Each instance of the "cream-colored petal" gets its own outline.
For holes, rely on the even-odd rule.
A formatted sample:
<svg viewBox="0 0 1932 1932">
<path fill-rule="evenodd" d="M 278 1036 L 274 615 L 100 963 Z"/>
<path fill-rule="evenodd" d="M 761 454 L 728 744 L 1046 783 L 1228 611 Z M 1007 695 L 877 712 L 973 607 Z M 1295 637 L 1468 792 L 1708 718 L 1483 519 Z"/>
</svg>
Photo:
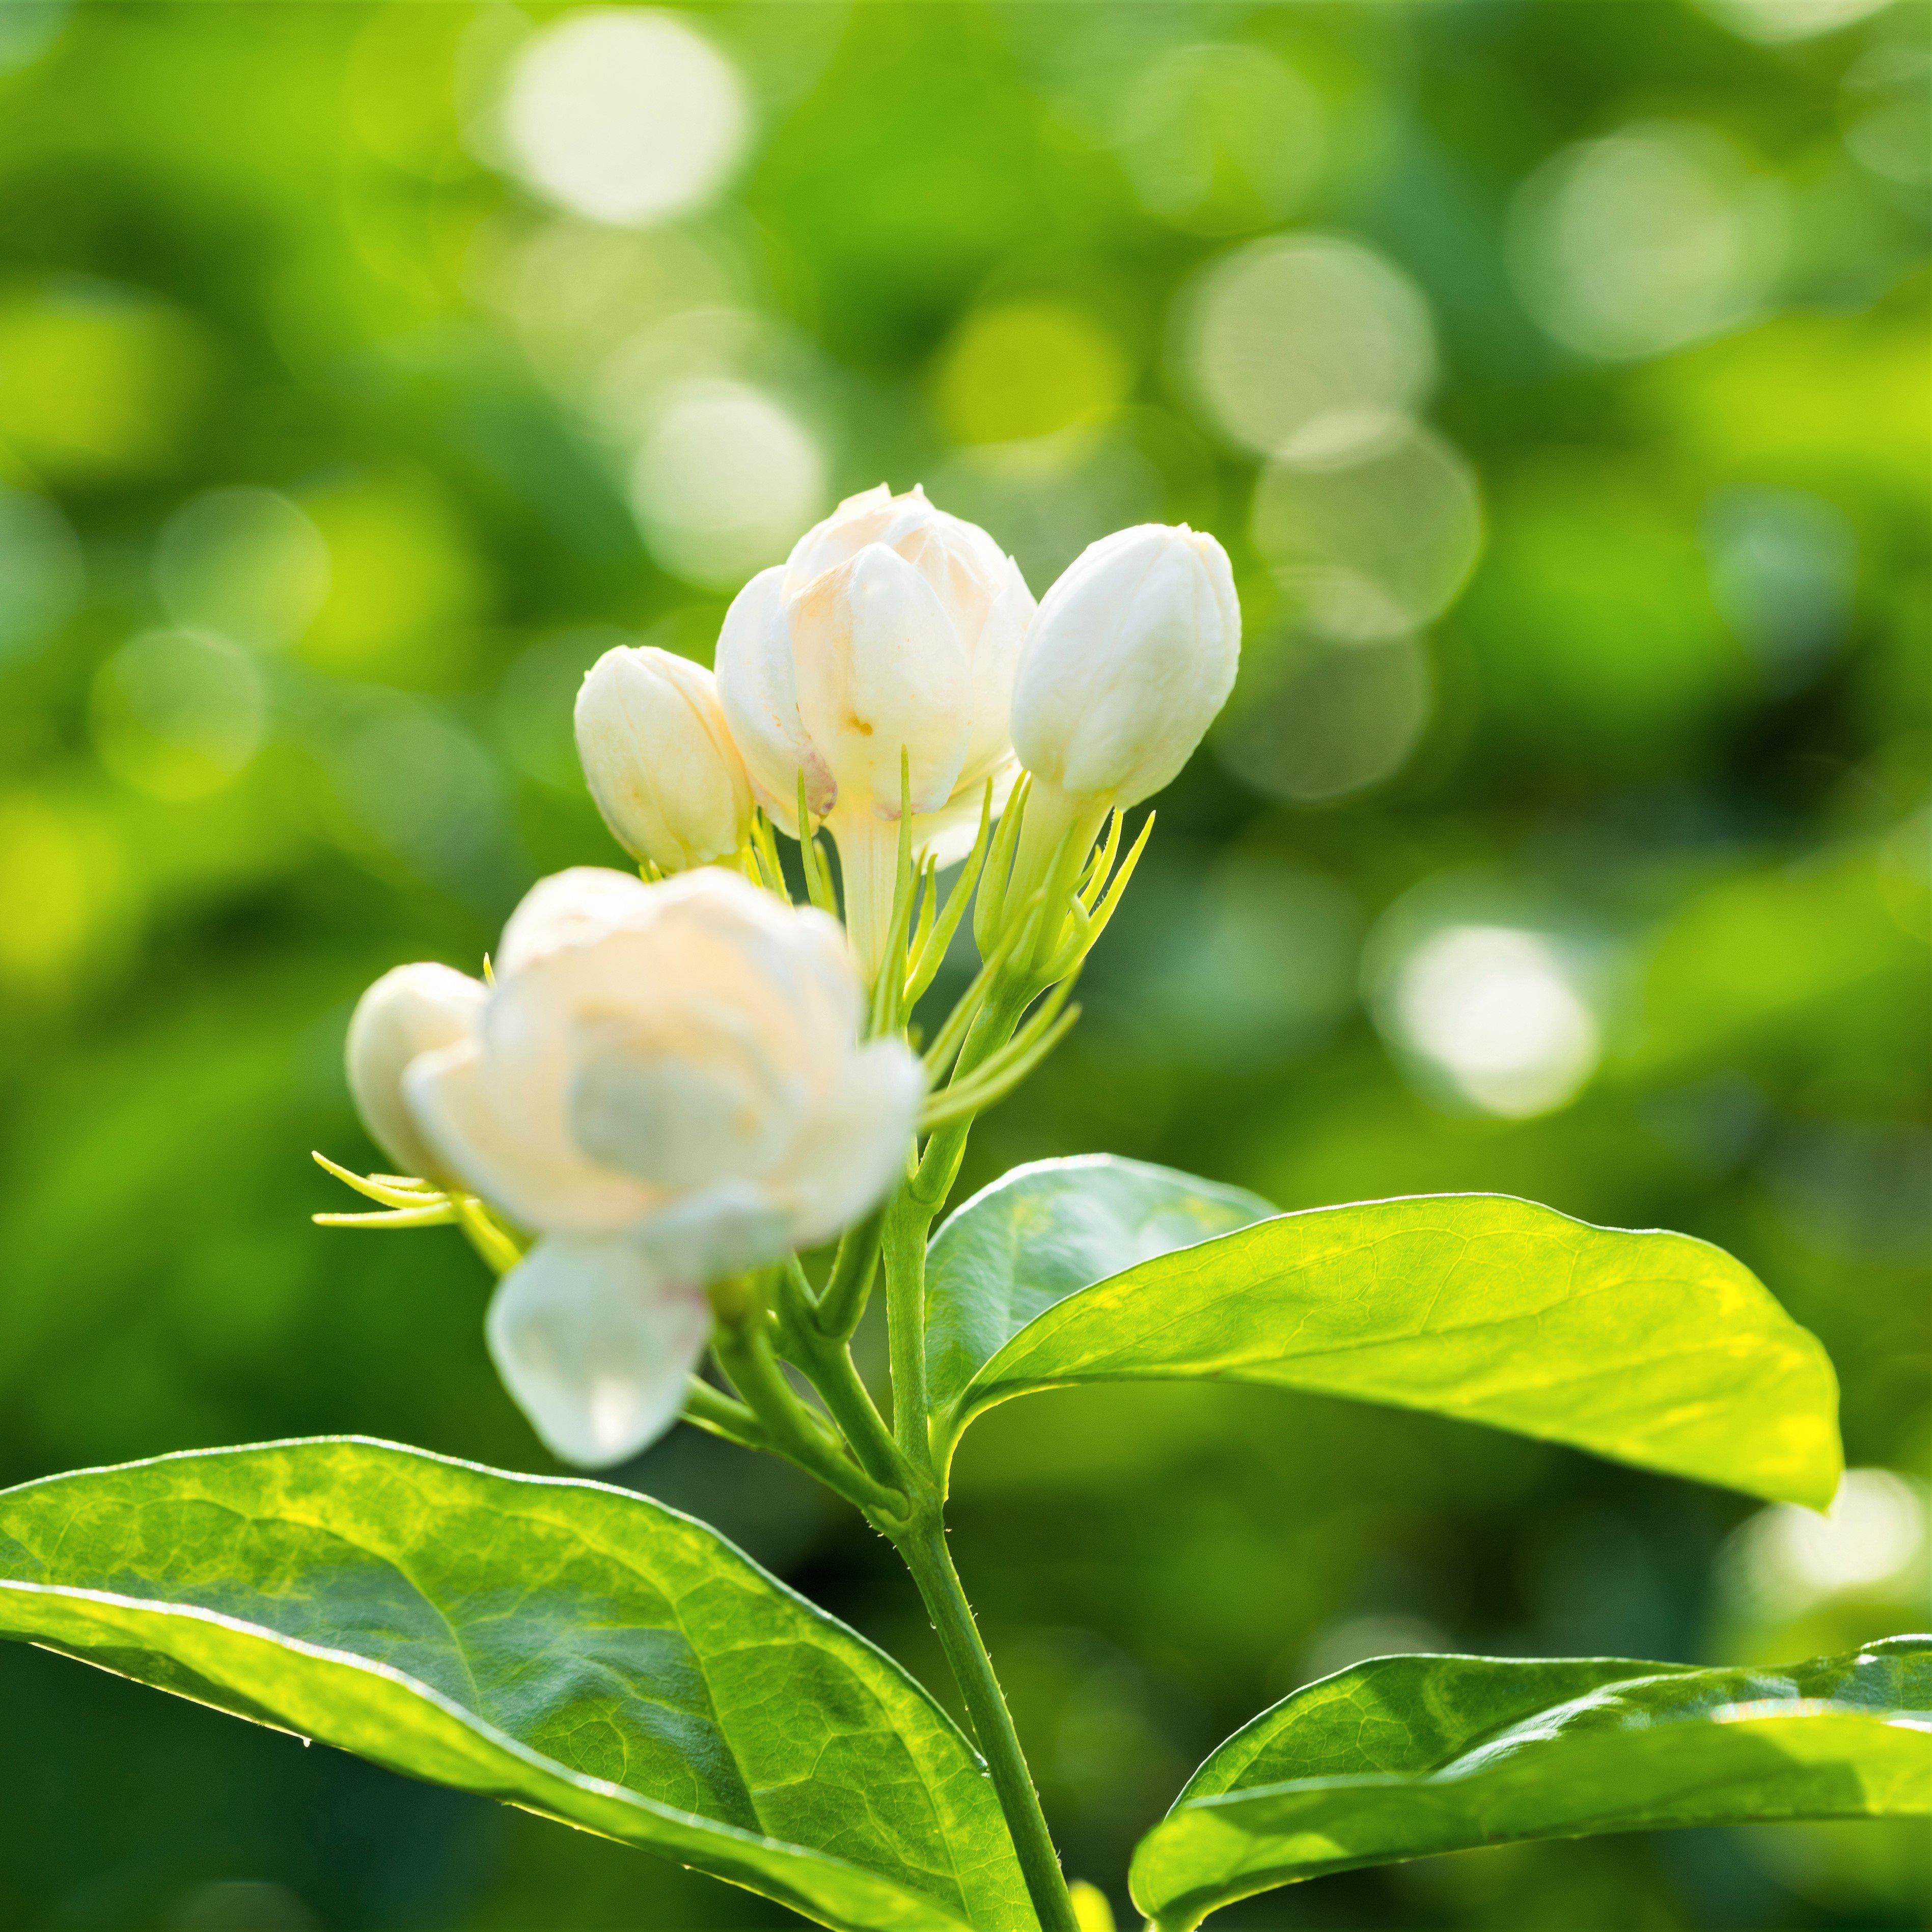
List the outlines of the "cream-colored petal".
<svg viewBox="0 0 1932 1932">
<path fill-rule="evenodd" d="M 674 1042 L 657 1039 L 615 1017 L 590 1023 L 580 1035 L 567 1105 L 572 1138 L 586 1155 L 668 1196 L 700 1187 L 722 1178 L 751 1178 L 766 1168 L 794 1133 L 804 1095 L 782 1064 L 740 1028 L 734 1036 L 728 1010 L 716 1026 L 688 1029 Z"/>
<path fill-rule="evenodd" d="M 858 1049 L 802 1136 L 784 1175 L 793 1245 L 804 1248 L 823 1243 L 876 1207 L 903 1174 L 926 1083 L 924 1068 L 903 1041 L 878 1039 Z"/>
<path fill-rule="evenodd" d="M 612 931 L 633 928 L 649 921 L 654 908 L 651 888 L 635 874 L 603 867 L 580 866 L 545 877 L 530 890 L 510 917 L 492 965 L 498 981 L 514 975 L 562 948 L 583 946 Z"/>
<path fill-rule="evenodd" d="M 976 788 L 986 774 L 1012 756 L 1011 727 L 1013 691 L 1022 644 L 1036 605 L 1015 562 L 1003 558 L 998 590 L 970 641 L 971 718 L 967 753 L 958 789 Z"/>
<path fill-rule="evenodd" d="M 508 1390 L 548 1448 L 563 1461 L 601 1468 L 629 1460 L 673 1426 L 682 1406 L 689 1376 L 701 1359 L 712 1329 L 711 1311 L 702 1290 L 664 1275 L 628 1242 L 551 1238 L 542 1241 L 502 1281 L 491 1302 L 485 1327 L 490 1351 Z"/>
<path fill-rule="evenodd" d="M 796 542 L 782 570 L 788 595 L 850 557 L 866 543 L 880 540 L 881 533 L 894 518 L 896 506 L 904 500 L 894 498 L 888 484 L 883 483 L 842 500 L 830 515 L 807 531 Z"/>
<path fill-rule="evenodd" d="M 908 756 L 914 810 L 934 810 L 950 798 L 967 751 L 971 696 L 967 652 L 946 610 L 925 577 L 892 550 L 874 543 L 788 598 L 800 718 L 838 784 L 840 808 L 848 812 L 872 808 L 880 817 L 896 818 L 902 790 L 902 752 Z"/>
<path fill-rule="evenodd" d="M 604 653 L 584 679 L 574 711 L 574 734 L 587 786 L 608 829 L 626 850 L 672 874 L 731 856 L 742 844 L 748 829 L 752 802 L 747 774 L 725 723 L 710 670 L 658 648 L 620 646 Z"/>
<path fill-rule="evenodd" d="M 992 782 L 992 818 L 997 822 L 1006 808 L 1022 772 L 1017 758 L 1010 751 L 992 772 L 970 783 L 962 781 L 952 802 L 937 812 L 916 815 L 913 822 L 913 844 L 916 856 L 934 859 L 942 870 L 964 860 L 976 840 L 988 776 Z"/>
<path fill-rule="evenodd" d="M 711 1283 L 777 1261 L 794 1245 L 791 1216 L 784 1204 L 764 1184 L 735 1178 L 668 1202 L 634 1226 L 626 1237 L 656 1268 L 681 1278 Z"/>
<path fill-rule="evenodd" d="M 760 804 L 780 826 L 795 836 L 798 776 L 804 772 L 808 811 L 820 817 L 830 809 L 837 794 L 832 775 L 800 718 L 794 647 L 784 597 L 784 569 L 775 566 L 751 578 L 734 600 L 724 620 L 715 655 L 716 692 L 730 730 Z"/>
<path fill-rule="evenodd" d="M 346 1074 L 353 1100 L 368 1130 L 400 1174 L 435 1178 L 440 1166 L 435 1152 L 418 1128 L 404 1096 L 403 1077 L 415 1059 L 469 1037 L 475 1031 L 488 995 L 484 984 L 442 964 L 424 962 L 394 968 L 375 982 L 359 1000 L 349 1027 L 345 1051 Z"/>
<path fill-rule="evenodd" d="M 415 1060 L 404 1077 L 404 1090 L 412 1115 L 447 1169 L 525 1227 L 556 1234 L 598 1234 L 614 1232 L 638 1220 L 656 1203 L 655 1192 L 626 1176 L 545 1143 L 488 1090 L 483 1055 L 476 1041 L 465 1041 Z"/>
</svg>

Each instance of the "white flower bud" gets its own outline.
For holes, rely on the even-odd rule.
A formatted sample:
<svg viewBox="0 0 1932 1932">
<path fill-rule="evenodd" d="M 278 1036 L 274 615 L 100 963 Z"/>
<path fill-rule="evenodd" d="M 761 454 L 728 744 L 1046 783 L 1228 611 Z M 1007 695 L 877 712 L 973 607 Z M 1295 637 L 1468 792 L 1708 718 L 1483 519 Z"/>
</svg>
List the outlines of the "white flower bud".
<svg viewBox="0 0 1932 1932">
<path fill-rule="evenodd" d="M 1021 762 L 1039 782 L 1072 798 L 1100 800 L 1126 808 L 1162 789 L 1180 772 L 1232 690 L 1238 658 L 1240 620 L 1229 560 L 1218 542 L 1186 527 L 1144 525 L 1120 531 L 1089 547 L 1046 594 L 1023 644 L 1013 695 L 1012 734 Z"/>
<path fill-rule="evenodd" d="M 351 1094 L 364 1126 L 401 1174 L 436 1178 L 446 1172 L 414 1120 L 405 1098 L 403 1079 L 409 1066 L 420 1057 L 469 1037 L 482 1012 L 488 990 L 482 983 L 442 964 L 427 962 L 400 966 L 386 974 L 365 992 L 355 1010 L 348 1031 L 344 1060 Z"/>
<path fill-rule="evenodd" d="M 542 880 L 506 926 L 488 999 L 472 1034 L 412 1065 L 404 1085 L 415 1115 L 446 1163 L 474 1190 L 547 1238 L 503 1283 L 490 1336 L 512 1390 L 559 1452 L 586 1461 L 616 1460 L 667 1424 L 692 1360 L 690 1296 L 709 1283 L 826 1239 L 875 1206 L 902 1171 L 924 1086 L 921 1065 L 901 1040 L 860 1040 L 863 997 L 838 925 L 814 910 L 790 908 L 731 872 L 706 867 L 654 885 L 614 871 L 585 868 Z"/>
<path fill-rule="evenodd" d="M 701 666 L 658 648 L 619 646 L 604 653 L 586 676 L 577 700 L 574 721 L 579 753 L 590 792 L 608 827 L 626 850 L 669 873 L 732 856 L 748 836 L 752 801 L 745 769 L 718 704 L 712 674 Z"/>
<path fill-rule="evenodd" d="M 752 578 L 728 611 L 716 656 L 718 697 L 760 802 L 779 824 L 796 832 L 796 796 L 802 772 L 808 812 L 826 821 L 840 848 L 854 940 L 870 972 L 881 939 L 880 875 L 896 844 L 904 754 L 910 784 L 914 850 L 949 863 L 970 847 L 988 778 L 1001 806 L 1016 773 L 1008 730 L 1014 666 L 1034 604 L 1016 566 L 981 529 L 934 509 L 919 489 L 896 498 L 883 485 L 848 500 L 800 541 L 788 562 Z"/>
</svg>

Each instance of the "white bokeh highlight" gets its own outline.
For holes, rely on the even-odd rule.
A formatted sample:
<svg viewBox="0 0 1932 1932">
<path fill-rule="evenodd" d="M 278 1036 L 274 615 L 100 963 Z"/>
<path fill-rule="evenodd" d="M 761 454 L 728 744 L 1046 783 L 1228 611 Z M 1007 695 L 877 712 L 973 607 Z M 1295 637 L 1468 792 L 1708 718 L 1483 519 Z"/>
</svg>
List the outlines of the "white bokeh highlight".
<svg viewBox="0 0 1932 1932">
<path fill-rule="evenodd" d="M 1511 208 L 1507 239 L 1510 272 L 1526 308 L 1547 332 L 1566 346 L 1605 360 L 1642 358 L 1709 337 L 1749 320 L 1763 305 L 1781 262 L 1785 238 L 1784 206 L 1778 183 L 1755 172 L 1736 146 L 1714 128 L 1696 122 L 1636 122 L 1606 138 L 1576 145 L 1552 157 L 1526 182 Z"/>
<path fill-rule="evenodd" d="M 675 574 L 706 586 L 734 590 L 755 571 L 782 558 L 800 531 L 813 523 L 825 507 L 828 466 L 818 439 L 798 416 L 775 397 L 751 385 L 724 380 L 700 380 L 671 387 L 635 454 L 630 474 L 630 500 L 646 542 L 658 560 Z"/>
<path fill-rule="evenodd" d="M 536 34 L 520 51 L 511 70 L 502 119 L 509 158 L 527 184 L 560 206 L 596 221 L 622 226 L 642 225 L 700 208 L 721 190 L 743 154 L 752 128 L 749 104 L 737 69 L 710 41 L 676 16 L 652 10 L 598 9 L 569 15 Z"/>
<path fill-rule="evenodd" d="M 1576 1097 L 1595 1070 L 1602 1052 L 1599 1027 L 1560 950 L 1546 935 L 1526 928 L 1472 923 L 1443 927 L 1423 937 L 1398 963 L 1378 1006 L 1378 1022 L 1395 1045 L 1461 1100 L 1478 1110 L 1508 1118 L 1526 1118 L 1555 1111 Z"/>
<path fill-rule="evenodd" d="M 1427 425 L 1400 421 L 1386 435 L 1324 462 L 1274 461 L 1264 466 L 1258 480 L 1250 530 L 1256 547 L 1315 626 L 1330 638 L 1364 640 L 1393 638 L 1425 627 L 1444 612 L 1466 584 L 1480 548 L 1484 525 L 1475 476 L 1462 454 Z"/>
<path fill-rule="evenodd" d="M 1425 400 L 1437 368 L 1433 330 L 1426 302 L 1408 276 L 1378 254 L 1354 242 L 1319 235 L 1270 238 L 1240 248 L 1211 263 L 1184 290 L 1176 307 L 1172 347 L 1179 374 L 1207 421 L 1232 443 L 1259 454 L 1302 461 L 1329 458 L 1386 437 Z"/>
<path fill-rule="evenodd" d="M 1783 1617 L 1802 1614 L 1820 1603 L 1848 1594 L 1902 1593 L 1922 1598 L 1928 1586 L 1925 1567 L 1932 1550 L 1923 1488 L 1888 1469 L 1858 1468 L 1847 1471 L 1829 1510 L 1822 1514 L 1789 1503 L 1768 1506 L 1740 1526 L 1724 1550 L 1719 1570 L 1726 1592 L 1741 1607 L 1758 1616 Z"/>
</svg>

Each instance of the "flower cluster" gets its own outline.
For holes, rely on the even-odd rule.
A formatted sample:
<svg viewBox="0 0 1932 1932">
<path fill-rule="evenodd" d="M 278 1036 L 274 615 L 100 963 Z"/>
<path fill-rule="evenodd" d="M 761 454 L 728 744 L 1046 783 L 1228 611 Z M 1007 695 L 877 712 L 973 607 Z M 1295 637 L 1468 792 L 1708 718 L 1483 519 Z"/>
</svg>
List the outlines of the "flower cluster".
<svg viewBox="0 0 1932 1932">
<path fill-rule="evenodd" d="M 1118 899 L 1134 855 L 1116 868 L 1121 814 L 1175 776 L 1229 692 L 1240 623 L 1228 558 L 1214 539 L 1185 529 L 1143 525 L 1094 544 L 1036 604 L 1017 566 L 982 530 L 884 486 L 847 501 L 731 603 L 710 671 L 658 649 L 614 649 L 586 676 L 575 710 L 577 740 L 591 796 L 642 875 L 586 866 L 543 880 L 513 914 L 485 980 L 424 963 L 388 973 L 363 996 L 347 1038 L 348 1078 L 364 1123 L 400 1172 L 349 1180 L 387 1211 L 322 1220 L 392 1226 L 457 1222 L 504 1274 L 487 1321 L 490 1349 L 512 1394 L 560 1456 L 593 1467 L 622 1460 L 664 1430 L 685 1407 L 716 1320 L 747 1321 L 747 1281 L 863 1221 L 920 1171 L 944 1134 L 1010 1088 L 1065 1030 L 1070 980 Z M 975 892 L 980 973 L 920 1056 L 908 1021 Z M 791 902 L 771 827 L 797 839 L 810 905 Z M 815 836 L 822 826 L 838 848 L 844 926 Z M 937 871 L 964 858 L 967 868 L 942 910 Z"/>
</svg>

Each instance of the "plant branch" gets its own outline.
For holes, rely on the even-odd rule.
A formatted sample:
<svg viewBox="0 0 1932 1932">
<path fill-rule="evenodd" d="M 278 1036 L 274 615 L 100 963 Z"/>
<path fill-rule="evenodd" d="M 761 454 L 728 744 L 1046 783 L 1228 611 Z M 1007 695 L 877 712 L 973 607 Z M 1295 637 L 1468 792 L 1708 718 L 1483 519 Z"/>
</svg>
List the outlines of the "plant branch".
<svg viewBox="0 0 1932 1932">
<path fill-rule="evenodd" d="M 729 1282 L 712 1292 L 718 1318 L 713 1345 L 718 1363 L 770 1438 L 769 1445 L 841 1494 L 880 1526 L 905 1520 L 910 1505 L 904 1493 L 880 1482 L 862 1469 L 791 1388 L 772 1348 L 763 1302 L 753 1297 L 748 1305 L 734 1291 L 743 1285 Z"/>
<path fill-rule="evenodd" d="M 818 1328 L 825 1334 L 848 1337 L 859 1324 L 876 1273 L 880 1252 L 884 1210 L 880 1210 L 846 1232 L 836 1250 L 830 1278 L 819 1300 L 816 1317 Z"/>
<path fill-rule="evenodd" d="M 861 1466 L 884 1486 L 901 1493 L 902 1507 L 894 1514 L 904 1517 L 904 1496 L 914 1487 L 916 1478 L 894 1440 L 857 1370 L 844 1337 L 826 1335 L 810 1324 L 801 1324 L 795 1332 L 796 1364 L 822 1398 Z"/>
<path fill-rule="evenodd" d="M 932 1216 L 915 1199 L 908 1188 L 902 1188 L 887 1206 L 882 1232 L 887 1311 L 893 1430 L 899 1450 L 920 1472 L 930 1472 L 925 1351 L 925 1238 Z"/>
<path fill-rule="evenodd" d="M 694 1375 L 688 1385 L 682 1419 L 715 1435 L 748 1449 L 772 1453 L 776 1447 L 749 1408 Z"/>
<path fill-rule="evenodd" d="M 1011 1834 L 1042 1932 L 1078 1932 L 1078 1923 L 1060 1863 L 1009 1711 L 946 1546 L 944 1527 L 935 1516 L 923 1518 L 896 1543 L 921 1593 L 960 1690 Z"/>
</svg>

